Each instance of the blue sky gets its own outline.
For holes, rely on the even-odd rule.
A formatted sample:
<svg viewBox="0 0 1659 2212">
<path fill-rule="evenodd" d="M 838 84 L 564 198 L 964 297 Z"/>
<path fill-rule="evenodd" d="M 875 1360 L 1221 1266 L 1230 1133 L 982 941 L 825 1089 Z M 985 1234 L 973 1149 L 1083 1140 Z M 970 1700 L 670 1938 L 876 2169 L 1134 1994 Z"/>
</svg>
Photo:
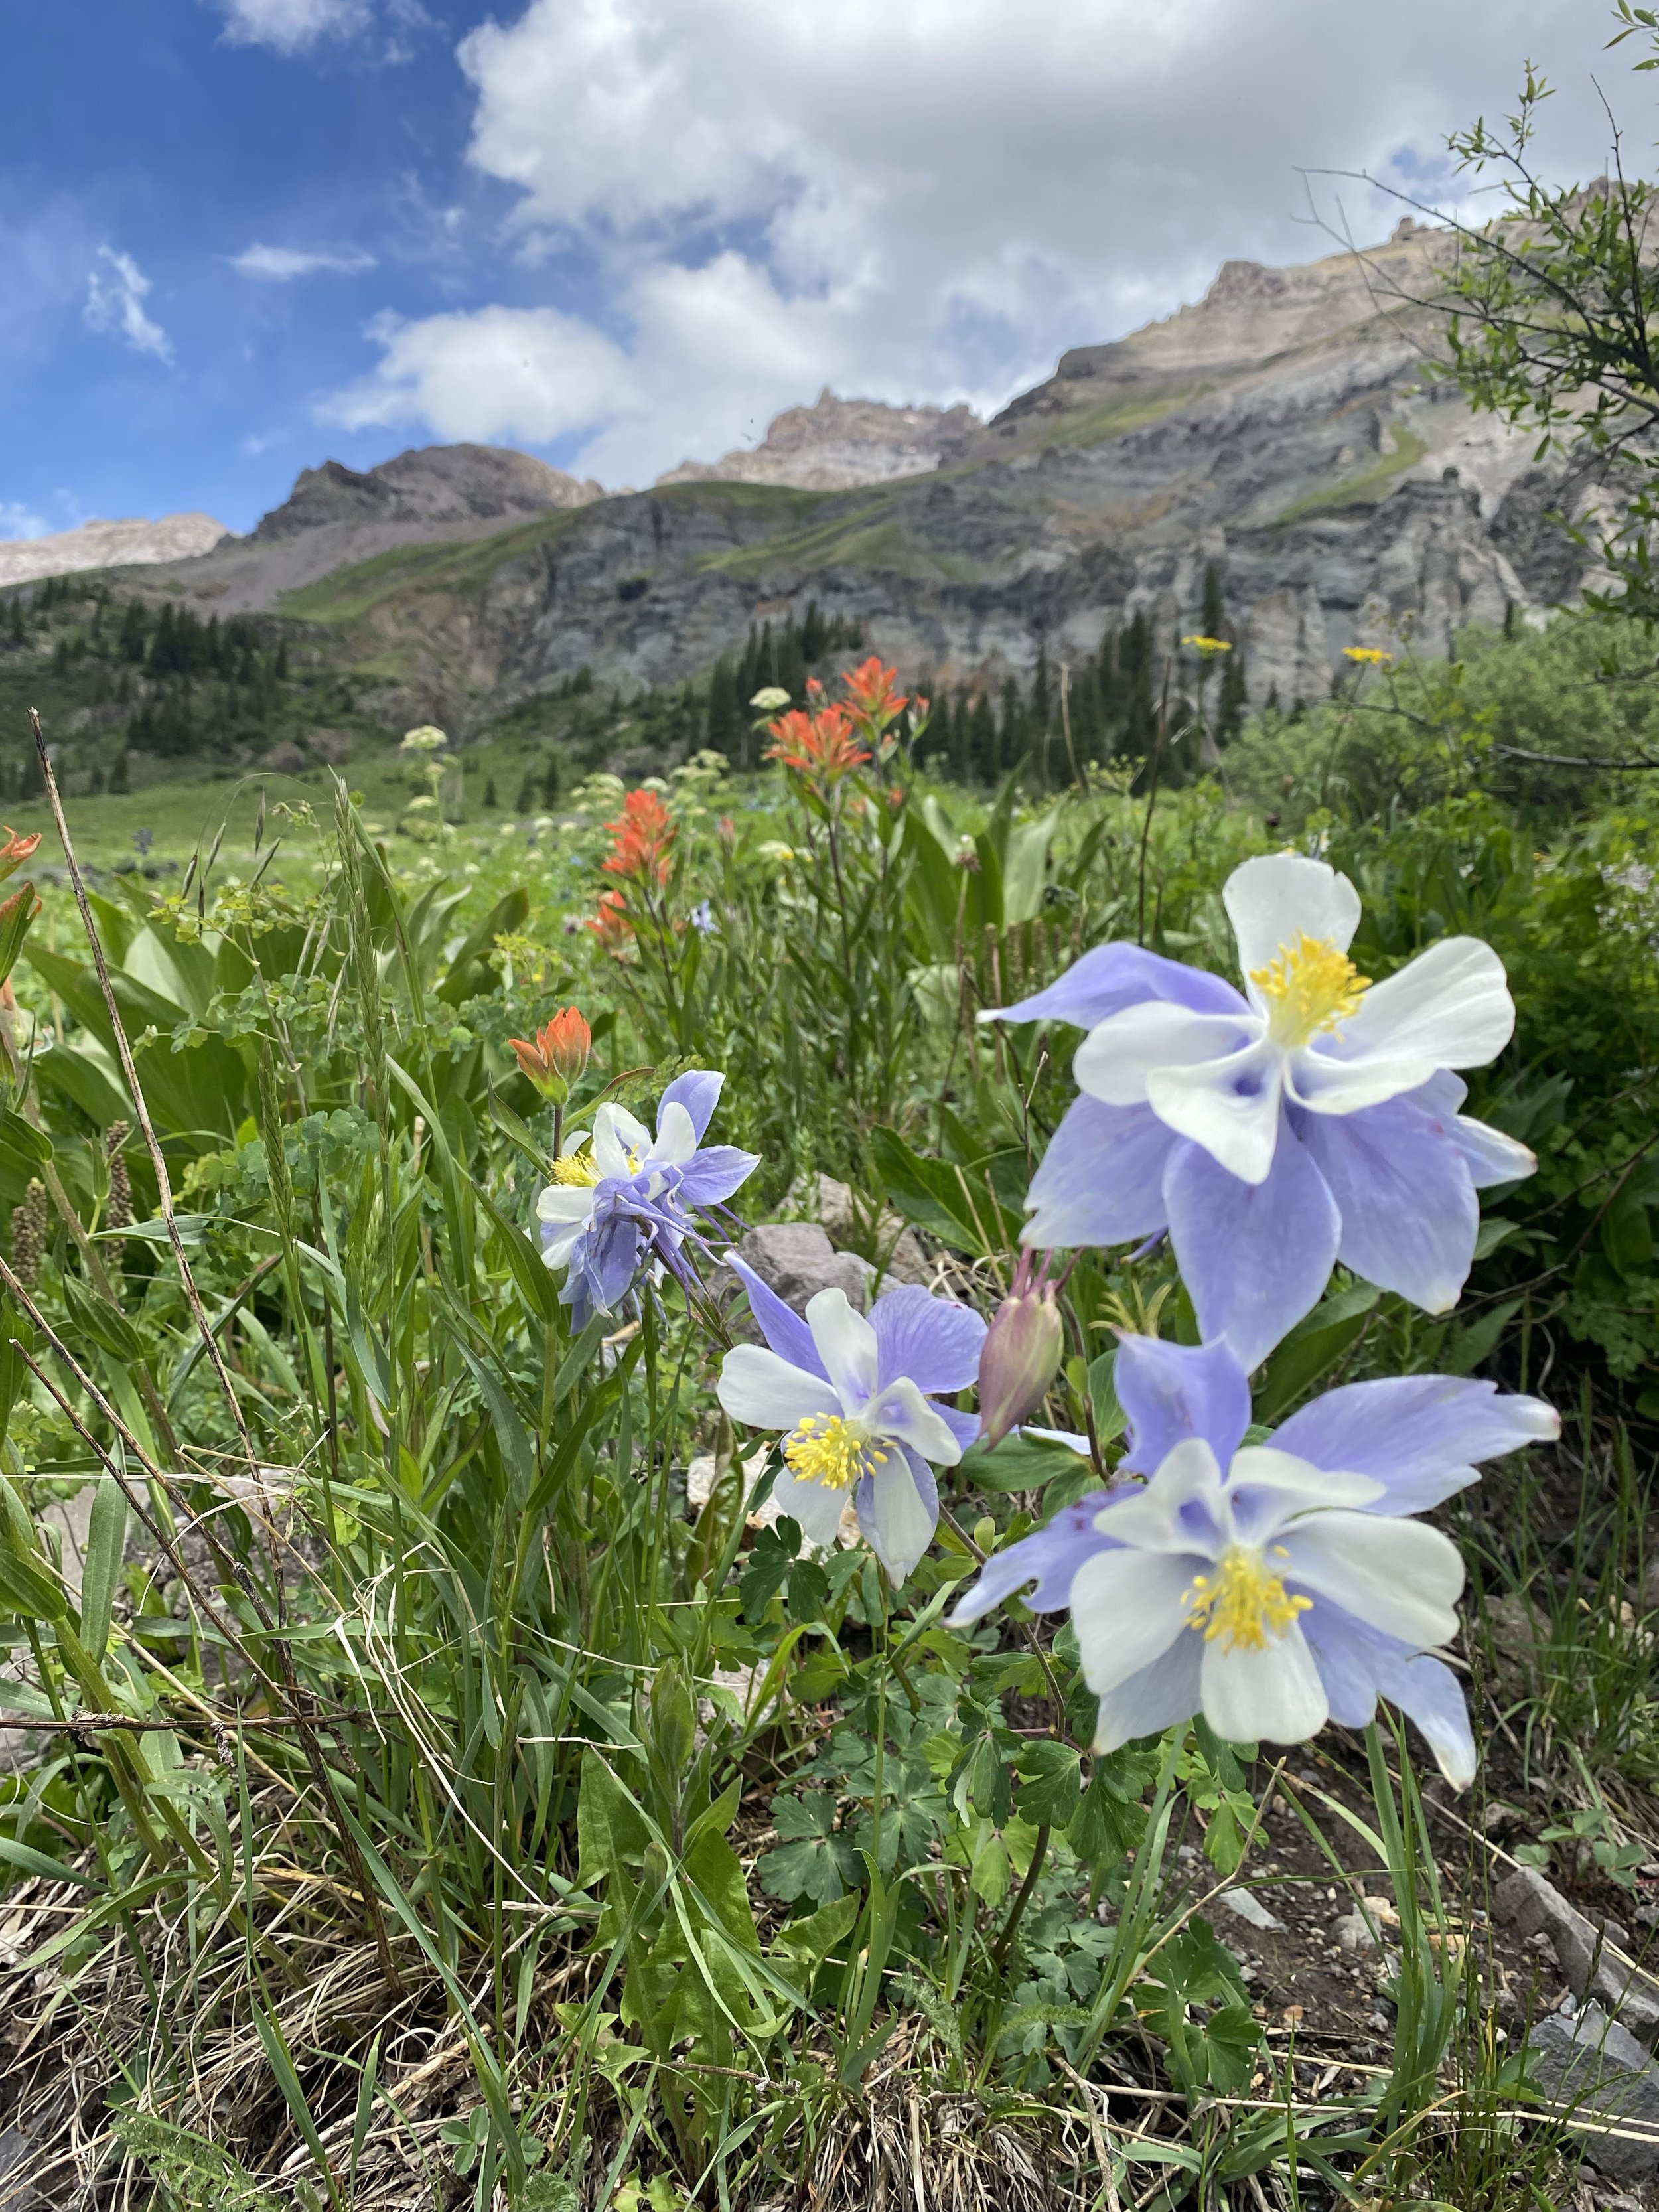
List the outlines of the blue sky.
<svg viewBox="0 0 1659 2212">
<path fill-rule="evenodd" d="M 1560 82 L 1546 158 L 1564 176 L 1598 167 L 1603 137 L 1589 73 L 1601 71 L 1645 158 L 1656 82 L 1601 52 L 1611 25 L 1594 0 L 1396 0 L 1383 36 L 1367 0 L 501 0 L 495 13 L 465 0 L 0 0 L 7 123 L 0 154 L 0 534 L 36 534 L 87 519 L 203 509 L 243 530 L 325 453 L 362 468 L 411 445 L 464 437 L 521 445 L 613 486 L 759 437 L 772 413 L 818 390 L 994 405 L 1048 369 L 1063 346 L 1115 336 L 1200 293 L 1224 257 L 1304 260 L 1328 246 L 1308 225 L 1297 166 L 1366 167 L 1428 197 L 1448 191 L 1443 133 L 1480 111 L 1503 112 L 1528 52 Z M 1370 237 L 1393 222 L 1382 196 L 1342 187 L 1347 218 Z"/>
</svg>

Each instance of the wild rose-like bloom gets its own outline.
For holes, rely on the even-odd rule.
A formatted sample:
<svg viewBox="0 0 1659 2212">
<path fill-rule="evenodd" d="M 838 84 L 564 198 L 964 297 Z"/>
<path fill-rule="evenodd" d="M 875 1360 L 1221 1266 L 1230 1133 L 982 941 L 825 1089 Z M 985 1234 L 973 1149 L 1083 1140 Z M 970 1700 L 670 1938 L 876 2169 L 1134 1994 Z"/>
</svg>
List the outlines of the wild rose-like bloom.
<svg viewBox="0 0 1659 2212">
<path fill-rule="evenodd" d="M 1224 1345 L 1190 1347 L 1125 1336 L 1115 1359 L 1115 1389 L 1129 1419 L 1130 1447 L 1121 1468 L 1149 1478 L 1081 1498 L 1047 1527 L 992 1558 L 951 1618 L 963 1626 L 1035 1579 L 1024 1601 L 1035 1610 L 1070 1609 L 1087 1682 L 1100 1699 L 1095 1747 L 1105 1752 L 1202 1713 L 1218 1735 L 1231 1741 L 1304 1741 L 1328 1722 L 1362 1728 L 1382 1695 L 1418 1723 L 1449 1781 L 1466 1787 L 1476 1765 L 1467 1710 L 1456 1678 L 1433 1651 L 1454 1636 L 1464 1568 L 1455 1545 L 1438 1531 L 1411 1519 L 1478 1479 L 1475 1463 L 1559 1435 L 1559 1418 L 1540 1400 L 1498 1395 L 1492 1383 L 1421 1375 L 1344 1386 L 1310 1401 L 1260 1446 L 1243 1444 L 1252 1408 L 1244 1370 Z"/>
<path fill-rule="evenodd" d="M 581 925 L 594 933 L 602 950 L 619 957 L 627 951 L 634 939 L 634 925 L 626 910 L 626 902 L 622 894 L 607 890 L 600 895 L 596 915 Z"/>
<path fill-rule="evenodd" d="M 696 1280 L 683 1246 L 698 1235 L 691 1212 L 722 1205 L 759 1164 L 757 1157 L 728 1146 L 702 1146 L 725 1079 L 720 1073 L 696 1070 L 677 1078 L 661 1095 L 654 1137 L 629 1109 L 610 1102 L 596 1109 L 592 1132 L 572 1132 L 537 1203 L 545 1264 L 567 1272 L 562 1300 L 573 1307 L 573 1323 L 580 1330 L 595 1312 L 611 1312 L 632 1288 L 642 1267 L 654 1259 L 687 1285 Z"/>
<path fill-rule="evenodd" d="M 614 835 L 613 851 L 601 864 L 605 872 L 640 882 L 665 883 L 670 872 L 677 826 L 658 793 L 638 788 L 625 796 L 621 817 L 605 825 Z"/>
<path fill-rule="evenodd" d="M 563 1008 L 538 1031 L 533 1041 L 514 1038 L 508 1040 L 521 1070 L 543 1095 L 561 1103 L 586 1068 L 592 1048 L 591 1027 L 574 1006 Z"/>
<path fill-rule="evenodd" d="M 896 1286 L 878 1300 L 867 1318 L 857 1313 L 840 1288 L 822 1290 L 809 1303 L 803 1320 L 739 1260 L 727 1255 L 745 1289 L 766 1346 L 740 1343 L 725 1357 L 716 1395 L 729 1416 L 752 1426 L 784 1431 L 785 1471 L 772 1492 L 781 1512 L 796 1520 L 808 1540 L 823 1547 L 833 1542 L 849 1492 L 862 1534 L 896 1587 L 904 1580 L 927 1548 L 939 1513 L 933 1467 L 955 1465 L 978 1431 L 977 1419 L 935 1402 L 933 1393 L 955 1393 L 974 1382 L 987 1325 L 973 1310 L 911 1285 Z"/>
<path fill-rule="evenodd" d="M 26 836 L 15 832 L 8 824 L 3 830 L 4 843 L 0 844 L 0 880 L 3 880 L 33 857 L 42 841 L 42 833 L 33 833 Z"/>
<path fill-rule="evenodd" d="M 1090 1030 L 1073 1064 L 1082 1096 L 1067 1111 L 1031 1184 L 1025 1241 L 1042 1248 L 1116 1244 L 1168 1231 L 1206 1339 L 1224 1339 L 1247 1368 L 1255 1367 L 1318 1300 L 1336 1261 L 1434 1314 L 1455 1305 L 1474 1256 L 1480 1188 L 1519 1180 L 1537 1164 L 1524 1146 L 1458 1112 L 1467 1091 L 1450 1069 L 1486 1064 L 1509 1042 L 1515 1013 L 1498 956 L 1474 938 L 1443 939 L 1383 982 L 1371 983 L 1346 956 L 1361 911 L 1352 884 L 1322 862 L 1285 854 L 1248 860 L 1228 878 L 1223 898 L 1237 939 L 1245 994 L 1218 977 L 1121 943 L 1095 948 L 1036 996 L 981 1019 L 1062 1019 Z"/>
<path fill-rule="evenodd" d="M 775 741 L 766 756 L 794 769 L 821 795 L 826 795 L 848 774 L 872 757 L 858 744 L 848 714 L 841 706 L 831 704 L 810 715 L 794 709 L 769 725 Z"/>
</svg>

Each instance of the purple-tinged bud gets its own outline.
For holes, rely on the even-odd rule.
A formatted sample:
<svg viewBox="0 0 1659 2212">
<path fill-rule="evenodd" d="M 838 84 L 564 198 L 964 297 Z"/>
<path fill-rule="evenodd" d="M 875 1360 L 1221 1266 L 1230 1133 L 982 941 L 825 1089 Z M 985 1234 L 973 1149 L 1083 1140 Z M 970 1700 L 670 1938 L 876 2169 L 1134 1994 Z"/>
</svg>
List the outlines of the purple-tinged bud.
<svg viewBox="0 0 1659 2212">
<path fill-rule="evenodd" d="M 1028 1267 L 1023 1263 L 1013 1290 L 993 1319 L 982 1346 L 979 1370 L 981 1436 L 989 1450 L 1040 1406 L 1060 1369 L 1065 1332 L 1055 1299 L 1056 1285 L 1040 1282 L 1030 1285 Z"/>
</svg>

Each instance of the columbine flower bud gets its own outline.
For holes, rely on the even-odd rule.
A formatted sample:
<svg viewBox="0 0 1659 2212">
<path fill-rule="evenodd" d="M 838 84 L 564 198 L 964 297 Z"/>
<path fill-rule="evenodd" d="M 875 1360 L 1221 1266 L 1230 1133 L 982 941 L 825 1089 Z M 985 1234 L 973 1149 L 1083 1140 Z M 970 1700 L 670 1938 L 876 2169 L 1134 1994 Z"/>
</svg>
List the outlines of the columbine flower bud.
<svg viewBox="0 0 1659 2212">
<path fill-rule="evenodd" d="M 509 1039 L 522 1071 L 542 1094 L 556 1104 L 562 1104 L 586 1067 L 591 1050 L 591 1029 L 574 1006 L 563 1009 L 539 1030 L 533 1041 Z"/>
<path fill-rule="evenodd" d="M 994 1318 L 981 1350 L 979 1372 L 981 1432 L 988 1449 L 993 1449 L 1040 1405 L 1060 1370 L 1065 1333 L 1055 1300 L 1056 1285 L 1033 1276 L 1030 1252 L 1023 1255 L 1012 1291 Z M 1042 1265 L 1046 1275 L 1047 1255 Z"/>
</svg>

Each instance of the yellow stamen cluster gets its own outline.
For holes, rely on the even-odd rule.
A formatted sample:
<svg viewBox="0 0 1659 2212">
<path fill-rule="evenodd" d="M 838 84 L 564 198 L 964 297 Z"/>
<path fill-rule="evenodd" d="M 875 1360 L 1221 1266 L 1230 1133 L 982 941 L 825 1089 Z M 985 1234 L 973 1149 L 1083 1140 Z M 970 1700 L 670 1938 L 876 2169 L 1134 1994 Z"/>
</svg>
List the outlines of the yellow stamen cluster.
<svg viewBox="0 0 1659 2212">
<path fill-rule="evenodd" d="M 1271 1033 L 1279 1044 L 1292 1048 L 1305 1045 L 1315 1035 L 1336 1030 L 1356 1012 L 1370 980 L 1358 973 L 1353 963 L 1328 939 L 1314 939 L 1299 931 L 1294 945 L 1281 945 L 1278 957 L 1267 966 L 1249 972 L 1249 978 L 1268 1003 Z"/>
<path fill-rule="evenodd" d="M 584 1151 L 562 1155 L 553 1163 L 552 1174 L 555 1183 L 568 1187 L 590 1187 L 597 1185 L 600 1179 L 598 1167 L 590 1152 Z"/>
<path fill-rule="evenodd" d="M 784 1455 L 793 1474 L 799 1480 L 817 1482 L 830 1489 L 845 1489 L 886 1462 L 889 1453 L 872 1439 L 861 1424 L 837 1416 L 811 1414 L 805 1416 L 783 1443 Z"/>
<path fill-rule="evenodd" d="M 1310 1609 L 1312 1601 L 1304 1596 L 1290 1597 L 1261 1552 L 1236 1545 L 1222 1554 L 1215 1579 L 1196 1575 L 1183 1600 L 1190 1626 L 1202 1631 L 1206 1642 L 1220 1640 L 1226 1650 L 1264 1648 L 1268 1632 L 1281 1637 L 1300 1613 Z M 1281 1547 L 1275 1547 L 1278 1557 L 1286 1557 Z"/>
</svg>

